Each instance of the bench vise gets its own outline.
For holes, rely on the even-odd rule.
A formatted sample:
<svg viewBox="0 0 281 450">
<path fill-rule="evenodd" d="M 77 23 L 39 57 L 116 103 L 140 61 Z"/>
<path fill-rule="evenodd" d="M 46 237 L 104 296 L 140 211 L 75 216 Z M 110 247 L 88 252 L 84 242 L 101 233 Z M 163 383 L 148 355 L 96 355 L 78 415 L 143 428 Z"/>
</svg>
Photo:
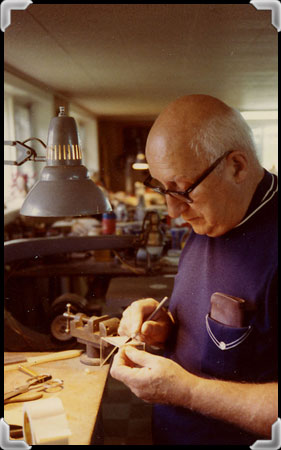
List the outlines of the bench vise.
<svg viewBox="0 0 281 450">
<path fill-rule="evenodd" d="M 116 336 L 120 320 L 117 318 L 106 315 L 97 317 L 98 316 L 93 316 L 89 317 L 85 314 L 81 313 L 72 314 L 70 310 L 72 304 L 68 303 L 66 306 L 67 310 L 63 315 L 67 320 L 65 332 L 71 334 L 71 336 L 77 338 L 77 341 L 86 345 L 86 352 L 81 355 L 80 359 L 82 363 L 89 365 L 100 365 L 100 356 L 101 352 L 102 338 L 110 336 Z"/>
</svg>

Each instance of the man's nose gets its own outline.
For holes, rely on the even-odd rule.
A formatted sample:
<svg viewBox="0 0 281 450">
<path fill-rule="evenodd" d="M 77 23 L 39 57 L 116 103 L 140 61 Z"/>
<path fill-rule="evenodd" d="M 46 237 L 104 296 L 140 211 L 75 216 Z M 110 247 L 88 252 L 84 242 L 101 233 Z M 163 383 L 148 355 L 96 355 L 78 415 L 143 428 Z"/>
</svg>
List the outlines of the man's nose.
<svg viewBox="0 0 281 450">
<path fill-rule="evenodd" d="M 188 203 L 184 202 L 183 200 L 177 199 L 176 198 L 169 195 L 166 195 L 166 201 L 167 205 L 168 213 L 170 217 L 175 218 L 179 217 L 183 212 L 187 210 L 189 206 Z"/>
</svg>

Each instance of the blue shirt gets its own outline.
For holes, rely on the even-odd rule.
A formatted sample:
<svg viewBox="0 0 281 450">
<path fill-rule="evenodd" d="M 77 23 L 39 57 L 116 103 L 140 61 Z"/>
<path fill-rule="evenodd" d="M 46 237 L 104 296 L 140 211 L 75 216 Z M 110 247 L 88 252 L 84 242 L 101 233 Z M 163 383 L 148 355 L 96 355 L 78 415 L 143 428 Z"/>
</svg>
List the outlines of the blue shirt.
<svg viewBox="0 0 281 450">
<path fill-rule="evenodd" d="M 247 211 L 245 218 L 257 209 L 263 202 L 267 202 L 241 225 L 218 237 L 214 238 L 192 232 L 182 252 L 174 288 L 169 307 L 176 321 L 175 332 L 169 343 L 166 356 L 177 362 L 188 371 L 201 377 L 259 383 L 277 380 L 277 192 L 277 177 L 264 170 L 264 177 L 258 186 Z M 232 425 L 193 412 L 186 408 L 163 405 L 155 405 L 153 419 L 153 429 L 155 444 L 168 445 L 250 445 L 263 437 L 250 434 Z M 249 311 L 246 325 L 242 327 L 230 327 L 217 322 L 210 317 L 210 298 L 214 292 L 220 292 L 244 299 Z M 222 350 L 214 341 L 226 343 L 229 348 Z"/>
</svg>

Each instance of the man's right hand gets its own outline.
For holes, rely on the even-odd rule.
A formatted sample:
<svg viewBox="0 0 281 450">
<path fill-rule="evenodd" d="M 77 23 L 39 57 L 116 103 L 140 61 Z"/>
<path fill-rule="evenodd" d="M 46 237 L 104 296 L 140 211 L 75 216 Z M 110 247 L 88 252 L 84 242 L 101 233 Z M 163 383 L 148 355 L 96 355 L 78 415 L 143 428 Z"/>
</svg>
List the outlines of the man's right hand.
<svg viewBox="0 0 281 450">
<path fill-rule="evenodd" d="M 162 346 L 167 339 L 171 331 L 173 324 L 171 317 L 163 307 L 157 312 L 155 317 L 151 320 L 146 322 L 146 318 L 155 310 L 159 303 L 154 298 L 147 298 L 132 302 L 124 312 L 118 328 L 118 335 L 131 337 L 137 335 L 139 339 L 149 345 Z"/>
</svg>

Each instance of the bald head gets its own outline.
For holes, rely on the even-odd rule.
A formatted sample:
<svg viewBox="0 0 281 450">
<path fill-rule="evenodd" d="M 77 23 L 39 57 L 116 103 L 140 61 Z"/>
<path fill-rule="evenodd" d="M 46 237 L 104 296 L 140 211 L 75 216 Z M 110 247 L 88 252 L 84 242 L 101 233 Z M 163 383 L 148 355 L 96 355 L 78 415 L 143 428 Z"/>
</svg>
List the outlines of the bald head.
<svg viewBox="0 0 281 450">
<path fill-rule="evenodd" d="M 155 143 L 159 143 L 162 149 L 162 156 L 164 156 L 163 151 L 164 140 L 167 145 L 167 149 L 171 148 L 171 143 L 173 143 L 173 148 L 178 148 L 179 152 L 185 151 L 188 141 L 189 143 L 197 132 L 214 116 L 225 114 L 230 108 L 222 102 L 214 97 L 203 95 L 190 95 L 179 98 L 167 106 L 157 118 L 148 136 L 147 149 L 147 155 L 149 159 L 151 150 L 155 145 Z M 149 145 L 153 142 L 153 146 Z"/>
<path fill-rule="evenodd" d="M 256 159 L 254 145 L 251 134 L 251 131 L 240 113 L 227 105 L 218 99 L 207 95 L 189 95 L 177 99 L 166 107 L 160 114 L 154 123 L 150 131 L 147 142 L 146 150 L 146 154 L 148 161 L 152 158 L 162 159 L 168 157 L 185 159 L 187 152 L 192 153 L 201 159 L 212 161 L 226 151 L 236 149 L 248 152 Z"/>
<path fill-rule="evenodd" d="M 230 108 L 220 100 L 208 95 L 189 95 L 177 99 L 168 105 L 159 116 L 155 122 L 155 126 L 172 126 L 180 123 L 184 123 L 186 127 L 190 128 L 199 126 L 201 125 L 212 116 L 220 114 L 225 114 L 232 108 Z"/>
</svg>

